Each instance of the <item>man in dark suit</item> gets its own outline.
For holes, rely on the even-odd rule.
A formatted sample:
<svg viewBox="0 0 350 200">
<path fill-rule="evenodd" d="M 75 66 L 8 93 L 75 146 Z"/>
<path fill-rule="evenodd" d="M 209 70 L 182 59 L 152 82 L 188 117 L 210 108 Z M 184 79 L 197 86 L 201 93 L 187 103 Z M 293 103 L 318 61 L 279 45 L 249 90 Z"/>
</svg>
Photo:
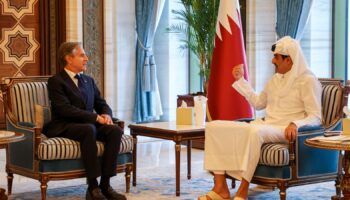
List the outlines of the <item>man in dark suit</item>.
<svg viewBox="0 0 350 200">
<path fill-rule="evenodd" d="M 61 45 L 58 51 L 58 58 L 59 66 L 63 70 L 48 80 L 48 88 L 52 109 L 52 121 L 47 124 L 44 129 L 45 134 L 49 137 L 55 137 L 57 136 L 69 138 L 80 142 L 82 158 L 86 169 L 88 184 L 88 189 L 86 195 L 86 199 L 100 200 L 101 199 L 112 199 L 123 200 L 127 198 L 123 195 L 118 193 L 112 189 L 109 182 L 111 177 L 116 175 L 116 162 L 123 130 L 119 127 L 114 125 L 111 118 L 112 114 L 111 109 L 100 95 L 100 93 L 93 79 L 81 73 L 87 69 L 88 58 L 80 43 L 70 42 L 66 42 Z M 96 139 L 105 143 L 105 148 L 101 164 L 98 160 L 97 155 Z M 98 186 L 97 177 L 101 176 L 100 184 Z"/>
</svg>

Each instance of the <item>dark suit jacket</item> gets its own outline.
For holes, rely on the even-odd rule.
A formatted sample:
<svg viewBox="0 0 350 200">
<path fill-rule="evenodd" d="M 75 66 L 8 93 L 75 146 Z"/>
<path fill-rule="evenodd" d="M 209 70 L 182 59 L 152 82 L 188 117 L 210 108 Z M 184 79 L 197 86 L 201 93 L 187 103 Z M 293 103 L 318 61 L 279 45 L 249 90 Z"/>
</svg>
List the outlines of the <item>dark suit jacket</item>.
<svg viewBox="0 0 350 200">
<path fill-rule="evenodd" d="M 97 115 L 96 113 L 100 114 L 109 114 L 112 118 L 112 112 L 110 108 L 107 104 L 105 100 L 100 96 L 100 93 L 93 79 L 86 75 L 81 75 L 84 83 L 87 87 L 88 91 L 87 97 L 87 101 L 85 102 L 78 88 L 73 81 L 66 72 L 64 69 L 60 73 L 48 79 L 48 86 L 49 98 L 51 102 L 51 115 L 52 119 L 49 123 L 45 125 L 43 129 L 43 133 L 49 137 L 53 137 L 58 135 L 64 132 L 68 127 L 73 125 L 77 123 L 89 123 L 94 124 L 96 123 Z M 97 111 L 95 113 L 92 111 Z"/>
</svg>

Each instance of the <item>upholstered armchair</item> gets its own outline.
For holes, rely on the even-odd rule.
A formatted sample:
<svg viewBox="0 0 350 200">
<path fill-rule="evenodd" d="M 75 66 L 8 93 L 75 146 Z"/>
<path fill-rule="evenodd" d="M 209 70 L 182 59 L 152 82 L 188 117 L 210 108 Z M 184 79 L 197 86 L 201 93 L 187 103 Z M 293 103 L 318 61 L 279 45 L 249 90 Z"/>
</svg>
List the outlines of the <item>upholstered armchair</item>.
<svg viewBox="0 0 350 200">
<path fill-rule="evenodd" d="M 288 187 L 321 182 L 335 180 L 336 190 L 338 196 L 340 193 L 340 182 L 341 172 L 338 173 L 339 151 L 333 150 L 326 150 L 309 147 L 304 144 L 304 141 L 309 138 L 323 135 L 325 130 L 341 130 L 342 126 L 341 121 L 343 117 L 343 107 L 347 104 L 347 100 L 349 91 L 349 86 L 344 84 L 342 80 L 334 79 L 319 79 L 322 85 L 322 113 L 323 117 L 321 126 L 309 127 L 304 127 L 299 129 L 296 141 L 288 144 L 276 143 L 267 143 L 262 146 L 259 163 L 255 172 L 252 182 L 261 185 L 275 187 L 279 188 L 280 192 L 280 200 L 286 200 L 286 191 Z M 233 179 L 231 187 L 235 187 L 235 182 Z"/>
<path fill-rule="evenodd" d="M 25 140 L 8 145 L 6 149 L 6 171 L 8 175 L 8 194 L 11 194 L 12 186 L 13 174 L 16 174 L 35 179 L 40 181 L 41 185 L 41 195 L 43 200 L 47 199 L 46 198 L 47 183 L 51 180 L 63 180 L 84 177 L 85 172 L 81 156 L 79 143 L 70 139 L 57 137 L 53 138 L 48 138 L 41 133 L 42 126 L 50 117 L 50 105 L 48 97 L 47 84 L 48 76 L 22 77 L 2 78 L 1 88 L 3 96 L 5 112 L 7 130 L 25 134 Z M 129 192 L 130 186 L 130 173 L 133 165 L 132 158 L 132 137 L 128 135 L 123 135 L 117 163 L 117 172 L 125 172 L 126 188 L 126 192 Z M 96 144 L 98 148 L 98 156 L 102 155 L 104 150 L 104 144 L 98 141 Z M 116 125 L 124 129 L 124 122 L 120 121 L 115 121 Z"/>
</svg>

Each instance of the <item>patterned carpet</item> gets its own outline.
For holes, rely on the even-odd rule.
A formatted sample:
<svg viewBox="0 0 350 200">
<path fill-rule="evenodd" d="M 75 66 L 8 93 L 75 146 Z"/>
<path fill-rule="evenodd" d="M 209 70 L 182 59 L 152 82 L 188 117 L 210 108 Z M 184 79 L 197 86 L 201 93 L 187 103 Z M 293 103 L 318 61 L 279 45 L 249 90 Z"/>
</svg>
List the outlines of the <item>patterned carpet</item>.
<svg viewBox="0 0 350 200">
<path fill-rule="evenodd" d="M 203 174 L 203 177 L 194 177 L 191 181 L 184 178 L 181 181 L 181 197 L 175 197 L 175 179 L 170 177 L 139 178 L 137 187 L 132 187 L 130 193 L 126 195 L 129 200 L 194 200 L 200 195 L 210 190 L 213 183 L 212 179 L 209 174 Z M 304 200 L 316 200 L 329 199 L 335 193 L 334 186 L 334 182 L 323 183 L 296 187 L 291 188 L 287 190 L 287 199 Z M 49 200 L 80 200 L 85 199 L 86 184 L 74 186 L 64 187 L 64 182 L 61 182 L 63 187 L 57 188 L 49 189 L 47 194 Z M 272 190 L 261 192 L 255 190 L 256 186 L 252 184 L 249 193 L 249 200 L 268 199 L 279 199 L 278 190 Z M 19 200 L 35 200 L 40 199 L 40 190 L 35 190 L 33 191 L 10 195 L 10 199 Z M 113 186 L 119 190 L 117 191 L 124 191 L 125 185 L 122 179 L 117 178 L 117 181 L 113 181 Z M 236 192 L 232 189 L 231 193 L 232 195 Z"/>
<path fill-rule="evenodd" d="M 150 147 L 144 148 L 138 153 L 139 158 L 137 178 L 137 187 L 131 187 L 130 193 L 126 195 L 129 200 L 195 200 L 199 196 L 209 191 L 213 185 L 213 177 L 203 169 L 203 152 L 199 150 L 192 150 L 192 180 L 186 180 L 187 164 L 185 150 L 181 159 L 181 197 L 175 197 L 175 183 L 174 150 L 172 143 L 154 143 L 159 144 L 158 149 L 154 144 Z M 86 185 L 86 179 L 75 179 L 64 181 L 51 181 L 48 183 L 47 200 L 81 200 L 85 199 Z M 335 193 L 334 182 L 323 183 L 289 188 L 287 191 L 287 200 L 329 200 Z M 41 199 L 40 192 L 40 185 L 38 181 L 31 179 L 15 175 L 12 194 L 8 199 L 15 200 L 37 200 Z M 268 200 L 279 199 L 279 190 L 258 191 L 255 185 L 250 185 L 249 200 L 253 200 L 268 199 Z M 4 151 L 0 151 L 0 187 L 7 187 L 5 168 L 5 160 Z M 111 180 L 111 186 L 120 192 L 125 192 L 125 182 L 124 175 L 120 174 Z M 230 191 L 232 196 L 236 193 L 236 189 Z"/>
</svg>

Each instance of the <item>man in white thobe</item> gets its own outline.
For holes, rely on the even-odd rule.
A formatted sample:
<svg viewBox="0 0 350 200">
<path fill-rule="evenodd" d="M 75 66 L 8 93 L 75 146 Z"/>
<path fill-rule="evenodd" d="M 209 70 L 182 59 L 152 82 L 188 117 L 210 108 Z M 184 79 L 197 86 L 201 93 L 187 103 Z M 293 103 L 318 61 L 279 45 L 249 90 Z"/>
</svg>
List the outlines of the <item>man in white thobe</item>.
<svg viewBox="0 0 350 200">
<path fill-rule="evenodd" d="M 242 65 L 238 65 L 233 68 L 232 73 L 236 81 L 232 85 L 255 109 L 260 110 L 265 109 L 266 115 L 264 119 L 256 120 L 250 123 L 230 121 L 214 121 L 207 123 L 205 131 L 205 156 L 204 165 L 205 169 L 213 172 L 215 177 L 213 190 L 198 199 L 229 199 L 230 195 L 224 174 L 227 174 L 241 181 L 240 186 L 235 196 L 234 200 L 247 199 L 249 184 L 253 176 L 260 157 L 260 149 L 263 143 L 277 142 L 284 143 L 295 140 L 298 128 L 307 125 L 319 125 L 321 122 L 321 97 L 322 89 L 318 80 L 308 67 L 300 47 L 299 42 L 287 36 L 279 40 L 272 47 L 273 54 L 272 63 L 275 65 L 277 73 L 269 80 L 264 89 L 260 94 L 256 94 L 248 82 L 244 79 L 243 74 L 244 74 Z"/>
</svg>

